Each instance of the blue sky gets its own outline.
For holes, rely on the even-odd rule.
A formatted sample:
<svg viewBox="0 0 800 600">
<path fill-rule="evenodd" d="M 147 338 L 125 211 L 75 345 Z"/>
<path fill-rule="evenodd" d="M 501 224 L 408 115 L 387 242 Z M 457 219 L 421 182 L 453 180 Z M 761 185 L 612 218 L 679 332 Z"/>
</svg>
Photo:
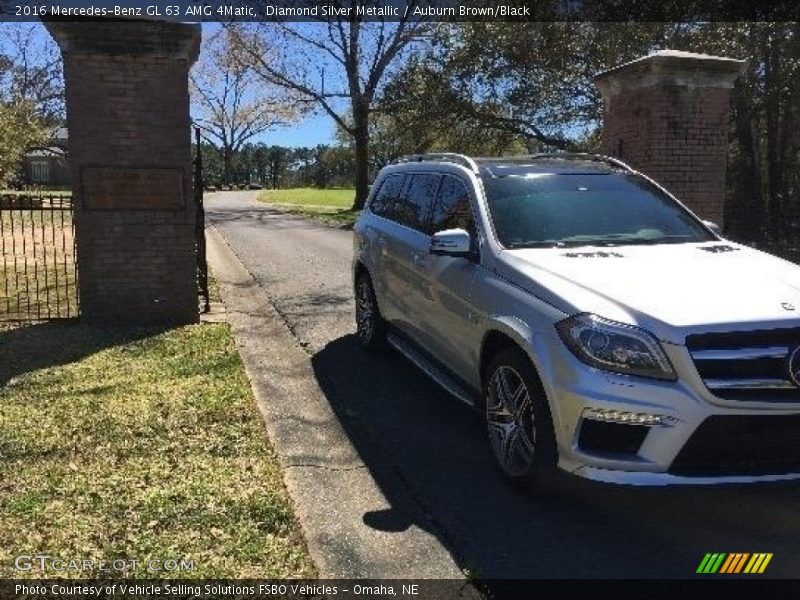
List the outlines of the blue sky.
<svg viewBox="0 0 800 600">
<path fill-rule="evenodd" d="M 297 124 L 266 133 L 255 140 L 270 145 L 277 145 L 291 147 L 313 147 L 320 144 L 334 144 L 335 127 L 332 119 L 326 115 L 314 115 Z"/>
</svg>

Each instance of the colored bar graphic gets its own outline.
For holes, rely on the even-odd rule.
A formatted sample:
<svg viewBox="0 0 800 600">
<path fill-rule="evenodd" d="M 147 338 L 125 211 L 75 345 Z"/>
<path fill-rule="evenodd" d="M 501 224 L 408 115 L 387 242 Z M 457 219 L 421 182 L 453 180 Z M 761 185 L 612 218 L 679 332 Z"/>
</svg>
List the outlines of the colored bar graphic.
<svg viewBox="0 0 800 600">
<path fill-rule="evenodd" d="M 765 570 L 767 566 L 771 560 L 773 556 L 773 553 L 767 553 L 763 562 L 762 562 L 759 570 L 758 573 L 764 573 Z"/>
<path fill-rule="evenodd" d="M 764 573 L 767 566 L 773 557 L 773 553 L 706 553 L 696 571 L 699 574 L 738 574 L 742 573 L 751 574 L 757 574 Z"/>
<path fill-rule="evenodd" d="M 697 570 L 697 573 L 712 574 L 717 572 L 726 556 L 726 553 L 708 553 L 704 558 Z"/>
<path fill-rule="evenodd" d="M 773 555 L 772 553 L 756 553 L 746 567 L 744 572 L 746 573 L 759 574 L 764 572 Z"/>
<path fill-rule="evenodd" d="M 750 555 L 749 553 L 742 553 L 740 559 L 734 567 L 732 572 L 737 574 L 740 573 L 745 564 L 745 563 Z"/>
<path fill-rule="evenodd" d="M 720 573 L 731 573 L 731 568 L 738 560 L 740 555 L 733 553 L 731 555 L 730 553 L 720 569 Z"/>
<path fill-rule="evenodd" d="M 712 555 L 710 553 L 706 553 L 703 559 L 698 567 L 696 571 L 696 573 L 706 573 L 705 569 Z"/>
<path fill-rule="evenodd" d="M 750 553 L 734 553 L 729 555 L 728 559 L 723 567 L 720 571 L 720 573 L 731 574 L 740 572 L 749 554 Z"/>
<path fill-rule="evenodd" d="M 763 559 L 760 553 L 753 554 L 751 559 L 745 568 L 744 573 L 751 573 L 756 572 L 755 570 Z"/>
<path fill-rule="evenodd" d="M 720 553 L 715 563 L 711 566 L 710 573 L 716 573 L 721 565 L 721 564 L 726 556 L 726 553 Z"/>
</svg>

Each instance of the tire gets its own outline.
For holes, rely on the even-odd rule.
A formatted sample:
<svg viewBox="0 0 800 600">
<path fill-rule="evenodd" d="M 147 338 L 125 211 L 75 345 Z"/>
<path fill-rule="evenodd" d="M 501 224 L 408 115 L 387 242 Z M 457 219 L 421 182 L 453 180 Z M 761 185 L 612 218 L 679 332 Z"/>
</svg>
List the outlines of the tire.
<svg viewBox="0 0 800 600">
<path fill-rule="evenodd" d="M 358 341 L 362 348 L 369 350 L 378 350 L 386 347 L 386 324 L 380 313 L 370 276 L 363 274 L 357 278 L 355 288 L 356 321 Z"/>
<path fill-rule="evenodd" d="M 490 362 L 484 376 L 484 393 L 486 421 L 490 446 L 502 475 L 510 484 L 522 486 L 551 484 L 556 474 L 557 450 L 552 420 L 543 387 L 529 358 L 518 348 L 507 348 L 498 352 Z"/>
</svg>

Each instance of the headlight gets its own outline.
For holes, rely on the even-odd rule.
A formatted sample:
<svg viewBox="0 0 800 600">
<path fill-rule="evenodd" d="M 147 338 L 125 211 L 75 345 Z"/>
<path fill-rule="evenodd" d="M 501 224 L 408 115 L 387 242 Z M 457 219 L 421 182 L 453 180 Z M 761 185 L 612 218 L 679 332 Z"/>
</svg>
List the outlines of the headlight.
<svg viewBox="0 0 800 600">
<path fill-rule="evenodd" d="M 648 332 L 640 328 L 604 319 L 595 315 L 583 313 L 568 318 L 555 324 L 561 338 L 570 350 L 582 361 L 591 366 L 608 371 L 644 377 L 668 380 L 676 380 L 672 366 L 656 338 Z"/>
</svg>

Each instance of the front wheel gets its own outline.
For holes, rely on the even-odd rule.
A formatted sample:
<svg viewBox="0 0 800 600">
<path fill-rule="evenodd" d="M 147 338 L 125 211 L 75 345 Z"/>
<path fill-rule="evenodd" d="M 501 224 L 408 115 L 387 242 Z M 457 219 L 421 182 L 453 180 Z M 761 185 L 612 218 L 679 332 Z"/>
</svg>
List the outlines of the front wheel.
<svg viewBox="0 0 800 600">
<path fill-rule="evenodd" d="M 486 372 L 484 391 L 486 418 L 490 444 L 501 471 L 508 481 L 517 484 L 543 483 L 551 478 L 556 470 L 557 454 L 553 424 L 542 385 L 528 357 L 520 350 L 509 348 L 498 353 L 491 362 Z"/>
<path fill-rule="evenodd" d="M 357 334 L 360 345 L 365 349 L 372 350 L 385 346 L 386 334 L 385 323 L 380 313 L 371 280 L 368 275 L 360 275 L 357 279 L 355 287 L 355 301 Z"/>
</svg>

